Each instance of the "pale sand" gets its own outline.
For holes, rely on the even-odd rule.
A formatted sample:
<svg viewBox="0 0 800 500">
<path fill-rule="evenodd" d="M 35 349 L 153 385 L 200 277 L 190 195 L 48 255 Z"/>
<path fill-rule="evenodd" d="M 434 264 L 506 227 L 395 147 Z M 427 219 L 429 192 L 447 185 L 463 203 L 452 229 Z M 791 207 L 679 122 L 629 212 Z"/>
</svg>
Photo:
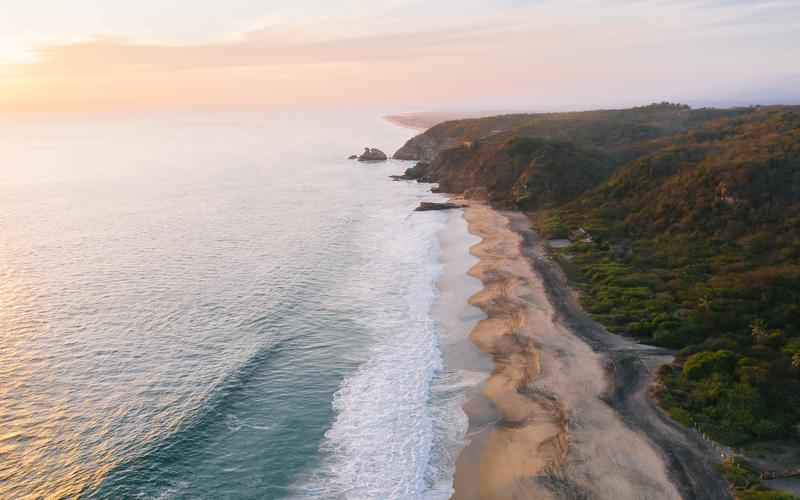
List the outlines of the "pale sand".
<svg viewBox="0 0 800 500">
<path fill-rule="evenodd" d="M 470 420 L 469 442 L 458 458 L 454 483 L 456 500 L 581 498 L 624 499 L 676 499 L 681 497 L 668 477 L 664 458 L 644 436 L 630 429 L 604 400 L 608 397 L 609 382 L 603 358 L 558 321 L 541 279 L 532 268 L 521 247 L 521 235 L 510 228 L 508 217 L 471 200 L 464 214 L 470 231 L 483 239 L 470 250 L 481 261 L 469 271 L 485 285 L 469 302 L 486 312 L 487 318 L 476 325 L 470 336 L 473 342 L 494 360 L 495 370 L 481 388 L 481 394 L 468 402 L 464 408 Z"/>
<path fill-rule="evenodd" d="M 455 477 L 455 498 L 461 500 L 478 499 L 543 498 L 529 482 L 531 478 L 559 468 L 565 457 L 567 447 L 564 415 L 558 402 L 527 396 L 527 389 L 541 371 L 539 356 L 535 349 L 530 325 L 531 316 L 538 314 L 525 298 L 530 292 L 528 285 L 534 278 L 519 251 L 520 237 L 508 228 L 508 224 L 501 215 L 487 207 L 474 204 L 464 212 L 470 232 L 484 239 L 471 248 L 471 253 L 481 260 L 469 272 L 484 284 L 484 289 L 471 297 L 470 303 L 484 311 L 488 317 L 476 325 L 470 335 L 471 340 L 495 361 L 495 370 L 481 388 L 483 399 L 474 399 L 464 406 L 471 423 L 480 422 L 482 429 L 473 429 L 472 440 L 460 456 Z M 488 421 L 496 424 L 487 427 Z"/>
</svg>

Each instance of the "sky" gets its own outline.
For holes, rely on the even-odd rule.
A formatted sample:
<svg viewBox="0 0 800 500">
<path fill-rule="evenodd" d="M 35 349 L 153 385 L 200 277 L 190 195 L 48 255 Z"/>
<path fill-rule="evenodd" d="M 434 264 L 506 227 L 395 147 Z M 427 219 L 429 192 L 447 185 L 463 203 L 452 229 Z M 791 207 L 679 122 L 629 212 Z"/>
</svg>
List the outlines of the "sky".
<svg viewBox="0 0 800 500">
<path fill-rule="evenodd" d="M 4 0 L 0 15 L 0 111 L 82 111 L 177 108 L 236 108 L 253 109 L 323 107 L 379 108 L 388 111 L 510 109 L 583 109 L 641 104 L 664 100 L 694 104 L 742 104 L 800 102 L 800 0 L 460 0 L 224 0 Z"/>
</svg>

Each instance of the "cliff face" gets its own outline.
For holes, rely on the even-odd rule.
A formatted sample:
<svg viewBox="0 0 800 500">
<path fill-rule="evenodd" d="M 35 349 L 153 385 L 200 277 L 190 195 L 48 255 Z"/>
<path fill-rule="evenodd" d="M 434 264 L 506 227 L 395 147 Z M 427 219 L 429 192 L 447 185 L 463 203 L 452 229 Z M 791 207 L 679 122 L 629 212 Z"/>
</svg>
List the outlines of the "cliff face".
<svg viewBox="0 0 800 500">
<path fill-rule="evenodd" d="M 436 136 L 427 132 L 411 139 L 393 155 L 393 159 L 431 162 L 441 151 L 461 145 L 462 141 L 452 138 Z"/>
<path fill-rule="evenodd" d="M 434 182 L 438 182 L 442 191 L 459 193 L 478 188 L 485 188 L 491 201 L 498 206 L 509 208 L 532 209 L 554 206 L 570 200 L 605 179 L 610 172 L 610 161 L 605 155 L 584 149 L 566 142 L 514 137 L 496 141 L 476 142 L 440 152 L 429 166 L 428 178 Z"/>
<path fill-rule="evenodd" d="M 393 155 L 394 159 L 432 162 L 440 152 L 461 146 L 477 139 L 495 135 L 513 130 L 521 126 L 534 115 L 517 114 L 483 118 L 448 121 L 434 126 L 425 132 L 411 139 Z"/>
</svg>

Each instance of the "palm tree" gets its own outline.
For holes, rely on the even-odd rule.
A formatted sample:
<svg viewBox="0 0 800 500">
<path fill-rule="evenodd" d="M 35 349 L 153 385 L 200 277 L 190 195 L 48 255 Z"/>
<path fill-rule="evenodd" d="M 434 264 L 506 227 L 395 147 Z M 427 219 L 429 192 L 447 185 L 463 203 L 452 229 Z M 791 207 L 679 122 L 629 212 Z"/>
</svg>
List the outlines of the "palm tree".
<svg viewBox="0 0 800 500">
<path fill-rule="evenodd" d="M 765 322 L 760 319 L 755 319 L 751 324 L 751 333 L 753 340 L 757 343 L 767 337 L 768 333 Z"/>
</svg>

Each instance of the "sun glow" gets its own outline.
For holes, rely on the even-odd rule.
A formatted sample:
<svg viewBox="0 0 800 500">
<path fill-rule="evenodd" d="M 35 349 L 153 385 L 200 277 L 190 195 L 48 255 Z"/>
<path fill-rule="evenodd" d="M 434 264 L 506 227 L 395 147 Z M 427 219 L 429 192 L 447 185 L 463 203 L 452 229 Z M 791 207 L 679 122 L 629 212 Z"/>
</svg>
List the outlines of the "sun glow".
<svg viewBox="0 0 800 500">
<path fill-rule="evenodd" d="M 38 59 L 33 48 L 28 44 L 23 43 L 19 41 L 0 39 L 0 65 L 8 65 L 31 64 L 36 63 Z"/>
<path fill-rule="evenodd" d="M 179 9 L 169 15 L 159 15 L 154 0 L 141 0 L 152 7 L 106 9 L 80 13 L 69 24 L 49 22 L 26 5 L 46 0 L 29 0 L 16 6 L 16 18 L 0 19 L 0 111 L 69 109 L 76 110 L 182 107 L 274 106 L 283 104 L 388 105 L 399 108 L 431 107 L 484 108 L 539 106 L 619 106 L 659 100 L 701 102 L 717 95 L 716 89 L 724 85 L 731 97 L 755 103 L 765 97 L 787 101 L 797 96 L 799 31 L 789 19 L 798 19 L 800 7 L 777 2 L 756 7 L 717 1 L 714 8 L 683 2 L 655 7 L 649 2 L 611 1 L 602 5 L 551 0 L 521 3 L 509 12 L 489 9 L 481 2 L 470 0 L 464 15 L 452 15 L 455 0 L 444 0 L 432 11 L 407 0 L 393 0 L 390 7 L 367 11 L 362 0 L 341 0 L 354 8 L 346 15 L 306 4 L 312 0 L 276 1 L 283 9 L 262 13 L 246 0 L 229 0 L 244 10 L 222 22 L 212 3 L 200 2 L 201 13 Z M 770 20 L 776 28 L 764 32 L 761 24 Z M 200 17 L 188 23 L 188 11 Z M 705 51 L 695 50 L 701 41 Z M 771 57 L 762 57 L 767 47 Z"/>
</svg>

